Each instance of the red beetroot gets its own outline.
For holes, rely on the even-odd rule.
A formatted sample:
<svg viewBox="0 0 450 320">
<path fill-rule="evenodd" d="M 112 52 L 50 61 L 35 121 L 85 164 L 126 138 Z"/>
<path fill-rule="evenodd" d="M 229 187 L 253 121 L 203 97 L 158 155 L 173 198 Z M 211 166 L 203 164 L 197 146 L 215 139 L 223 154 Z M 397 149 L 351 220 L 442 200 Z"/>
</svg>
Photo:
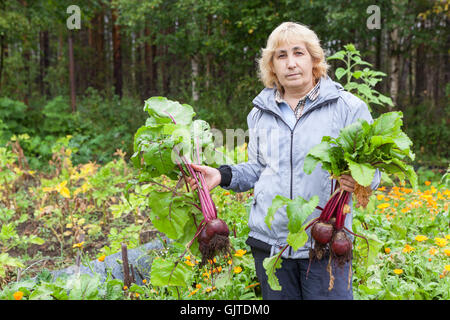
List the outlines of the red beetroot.
<svg viewBox="0 0 450 320">
<path fill-rule="evenodd" d="M 352 243 L 347 236 L 344 231 L 337 231 L 333 239 L 331 244 L 331 248 L 335 255 L 338 256 L 343 256 L 345 257 L 349 255 L 352 249 Z"/>
<path fill-rule="evenodd" d="M 204 265 L 208 259 L 212 260 L 215 254 L 219 252 L 225 254 L 230 253 L 229 230 L 228 225 L 222 220 L 218 218 L 211 220 L 206 223 L 198 236 L 199 249 L 202 254 L 202 260 L 201 265 Z"/>
<path fill-rule="evenodd" d="M 311 234 L 315 241 L 320 243 L 321 244 L 325 244 L 329 243 L 332 237 L 334 228 L 332 224 L 323 222 L 317 222 L 319 223 L 315 223 L 311 231 Z"/>
<path fill-rule="evenodd" d="M 229 229 L 226 223 L 222 220 L 217 218 L 217 219 L 212 220 L 207 223 L 205 228 L 206 230 L 206 234 L 208 238 L 212 238 L 215 234 L 218 234 L 224 236 L 229 236 Z"/>
</svg>

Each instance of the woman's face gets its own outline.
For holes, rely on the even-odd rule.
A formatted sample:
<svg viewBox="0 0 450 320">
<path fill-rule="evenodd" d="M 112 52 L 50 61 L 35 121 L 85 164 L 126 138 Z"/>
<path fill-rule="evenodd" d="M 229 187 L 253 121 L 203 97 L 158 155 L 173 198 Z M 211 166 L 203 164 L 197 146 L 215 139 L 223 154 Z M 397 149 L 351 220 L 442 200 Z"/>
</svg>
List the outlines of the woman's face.
<svg viewBox="0 0 450 320">
<path fill-rule="evenodd" d="M 282 44 L 274 51 L 273 61 L 274 71 L 281 85 L 287 90 L 291 91 L 296 90 L 303 91 L 312 88 L 313 84 L 313 61 L 311 56 L 306 48 L 304 42 L 300 41 L 299 42 L 287 43 Z"/>
</svg>

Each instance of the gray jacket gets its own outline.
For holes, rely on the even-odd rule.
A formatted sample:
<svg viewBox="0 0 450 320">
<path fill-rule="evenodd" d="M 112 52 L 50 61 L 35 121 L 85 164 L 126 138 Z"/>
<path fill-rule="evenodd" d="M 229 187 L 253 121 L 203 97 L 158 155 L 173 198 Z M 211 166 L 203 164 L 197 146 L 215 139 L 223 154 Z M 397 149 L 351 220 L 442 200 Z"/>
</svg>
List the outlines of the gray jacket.
<svg viewBox="0 0 450 320">
<path fill-rule="evenodd" d="M 364 119 L 371 123 L 373 120 L 366 104 L 360 99 L 343 89 L 341 85 L 333 81 L 328 77 L 323 77 L 321 81 L 319 96 L 312 102 L 307 100 L 302 115 L 291 129 L 275 100 L 275 89 L 264 88 L 253 101 L 254 106 L 246 118 L 249 129 L 248 162 L 230 165 L 232 176 L 230 184 L 223 188 L 232 190 L 236 192 L 243 192 L 254 188 L 254 196 L 248 223 L 250 229 L 249 236 L 264 242 L 272 246 L 271 254 L 277 253 L 286 244 L 288 220 L 285 207 L 279 209 L 275 214 L 271 230 L 267 226 L 264 219 L 274 197 L 280 195 L 293 199 L 300 196 L 307 200 L 315 195 L 319 196 L 319 206 L 323 208 L 330 196 L 331 184 L 328 172 L 322 169 L 319 164 L 309 176 L 303 172 L 303 163 L 306 155 L 312 147 L 321 142 L 323 136 L 337 137 L 341 129 L 360 118 Z M 305 246 L 294 252 L 286 249 L 282 255 L 286 258 L 308 258 L 311 242 L 309 238 Z M 377 171 L 371 185 L 372 189 L 376 189 L 380 182 L 381 172 Z M 352 225 L 352 214 L 347 214 L 345 222 L 345 226 L 350 230 Z M 321 211 L 317 209 L 309 216 L 308 221 L 320 215 Z M 306 231 L 310 237 L 310 229 Z"/>
</svg>

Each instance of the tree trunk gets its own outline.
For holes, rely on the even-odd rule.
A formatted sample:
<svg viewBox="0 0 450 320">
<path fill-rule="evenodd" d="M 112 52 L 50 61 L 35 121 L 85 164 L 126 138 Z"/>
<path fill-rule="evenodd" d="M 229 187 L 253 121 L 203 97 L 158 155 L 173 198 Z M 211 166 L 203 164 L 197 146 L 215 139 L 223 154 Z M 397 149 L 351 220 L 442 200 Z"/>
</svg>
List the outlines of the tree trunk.
<svg viewBox="0 0 450 320">
<path fill-rule="evenodd" d="M 49 33 L 46 29 L 46 31 L 40 31 L 39 35 L 40 39 L 40 56 L 39 75 L 39 79 L 40 89 L 41 95 L 45 95 L 49 96 L 50 94 L 48 85 L 46 85 L 45 80 L 50 63 L 49 64 L 50 59 L 49 42 Z"/>
<path fill-rule="evenodd" d="M 76 112 L 75 88 L 75 84 L 74 65 L 73 44 L 72 36 L 72 33 L 69 29 L 68 43 L 69 59 L 69 68 L 70 88 L 71 101 L 72 113 Z"/>
<path fill-rule="evenodd" d="M 150 97 L 155 94 L 157 90 L 156 87 L 157 71 L 157 67 L 155 62 L 156 52 L 156 45 L 154 44 L 155 36 L 150 34 L 150 30 L 147 25 L 144 31 L 145 37 L 144 52 L 145 66 L 144 70 L 145 70 L 144 74 L 145 82 L 145 91 L 146 99 Z"/>
<path fill-rule="evenodd" d="M 416 51 L 417 52 L 416 56 L 415 67 L 415 98 L 416 104 L 420 104 L 423 101 L 426 91 L 427 75 L 425 71 L 425 60 L 426 54 L 425 50 L 425 46 L 422 42 L 418 47 Z"/>
<path fill-rule="evenodd" d="M 104 35 L 104 12 L 102 8 L 101 11 L 96 13 L 92 21 L 93 29 L 91 32 L 91 39 L 93 47 L 93 54 L 91 68 L 92 72 L 91 77 L 91 83 L 93 87 L 100 91 L 104 89 L 106 82 L 105 53 L 104 44 L 105 40 Z"/>
<path fill-rule="evenodd" d="M 122 98 L 122 64 L 121 45 L 121 41 L 120 26 L 116 24 L 117 18 L 117 9 L 112 9 L 112 31 L 113 53 L 113 74 L 114 80 L 115 94 Z"/>
<path fill-rule="evenodd" d="M 4 35 L 0 35 L 0 92 L 1 94 L 2 82 L 2 74 L 3 70 L 4 56 L 5 49 L 4 40 L 5 36 Z"/>
<path fill-rule="evenodd" d="M 390 95 L 394 105 L 397 105 L 398 92 L 399 84 L 400 62 L 399 51 L 399 45 L 398 28 L 394 27 L 395 28 L 390 34 L 391 41 L 390 42 L 391 46 L 389 79 L 390 81 Z M 389 111 L 392 111 L 392 107 L 389 105 Z"/>
<path fill-rule="evenodd" d="M 199 72 L 198 71 L 198 63 L 197 56 L 193 56 L 192 58 L 191 56 L 191 69 L 192 71 L 191 76 L 192 96 L 193 101 L 195 102 L 199 100 L 199 95 L 197 90 L 196 81 Z"/>
</svg>

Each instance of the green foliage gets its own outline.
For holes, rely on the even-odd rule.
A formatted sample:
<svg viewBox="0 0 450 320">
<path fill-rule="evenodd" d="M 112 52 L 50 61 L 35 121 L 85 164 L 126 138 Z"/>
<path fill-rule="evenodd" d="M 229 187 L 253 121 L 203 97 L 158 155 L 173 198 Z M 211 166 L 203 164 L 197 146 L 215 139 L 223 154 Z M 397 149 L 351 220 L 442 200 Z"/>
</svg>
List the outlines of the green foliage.
<svg viewBox="0 0 450 320">
<path fill-rule="evenodd" d="M 306 219 L 312 214 L 318 204 L 319 200 L 319 196 L 313 196 L 308 202 L 300 196 L 292 200 L 283 196 L 277 195 L 273 200 L 271 205 L 265 218 L 265 222 L 270 229 L 275 215 L 278 209 L 286 205 L 286 213 L 289 220 L 288 225 L 287 245 L 277 254 L 271 257 L 264 259 L 263 264 L 268 278 L 268 282 L 272 290 L 281 290 L 281 287 L 275 274 L 277 269 L 281 268 L 282 259 L 281 258 L 283 252 L 290 246 L 292 247 L 294 251 L 305 245 L 308 239 L 305 229 L 307 225 L 305 223 Z"/>
<path fill-rule="evenodd" d="M 372 66 L 372 64 L 361 59 L 361 55 L 359 50 L 357 50 L 353 44 L 348 44 L 344 46 L 344 50 L 339 51 L 326 59 L 329 60 L 338 60 L 344 63 L 345 67 L 338 67 L 335 71 L 336 78 L 339 80 L 345 76 L 344 89 L 354 94 L 365 102 L 371 111 L 371 105 L 375 104 L 383 106 L 388 105 L 392 108 L 394 106 L 391 99 L 374 89 L 378 82 L 382 81 L 382 77 L 386 76 L 385 72 L 375 71 L 366 67 L 361 70 L 362 66 Z"/>
<path fill-rule="evenodd" d="M 402 121 L 402 112 L 389 112 L 380 116 L 371 124 L 364 120 L 360 120 L 341 129 L 339 136 L 335 139 L 327 136 L 323 137 L 322 142 L 311 149 L 305 159 L 304 168 L 305 173 L 309 174 L 314 170 L 318 163 L 322 163 L 322 168 L 328 171 L 335 177 L 350 173 L 355 180 L 362 186 L 369 186 L 377 168 L 389 175 L 394 175 L 403 181 L 405 176 L 414 188 L 417 186 L 417 176 L 412 166 L 404 161 L 414 160 L 414 155 L 411 150 L 412 142 L 401 129 Z"/>
</svg>

